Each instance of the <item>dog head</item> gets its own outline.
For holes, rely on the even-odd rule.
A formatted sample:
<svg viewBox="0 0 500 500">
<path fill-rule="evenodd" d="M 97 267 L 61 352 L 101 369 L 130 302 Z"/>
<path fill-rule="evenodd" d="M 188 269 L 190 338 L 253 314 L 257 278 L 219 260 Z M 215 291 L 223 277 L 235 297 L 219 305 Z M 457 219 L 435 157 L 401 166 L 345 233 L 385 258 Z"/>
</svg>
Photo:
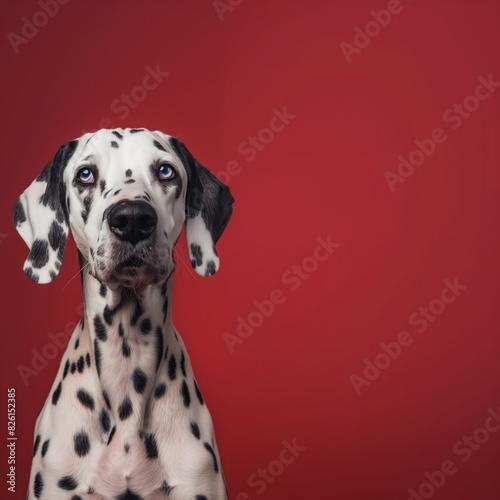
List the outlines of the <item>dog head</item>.
<svg viewBox="0 0 500 500">
<path fill-rule="evenodd" d="M 80 252 L 87 262 L 89 272 L 101 282 L 112 287 L 139 288 L 148 284 L 164 281 L 174 268 L 173 249 L 185 222 L 186 235 L 191 262 L 198 275 L 209 276 L 218 271 L 219 261 L 215 247 L 231 216 L 233 199 L 228 188 L 194 158 L 182 142 L 161 132 L 142 129 L 102 129 L 95 133 L 89 133 L 60 147 L 55 156 L 19 198 L 14 206 L 14 224 L 30 250 L 23 270 L 31 280 L 40 283 L 50 283 L 57 275 L 61 267 L 68 234 L 70 229 Z"/>
</svg>

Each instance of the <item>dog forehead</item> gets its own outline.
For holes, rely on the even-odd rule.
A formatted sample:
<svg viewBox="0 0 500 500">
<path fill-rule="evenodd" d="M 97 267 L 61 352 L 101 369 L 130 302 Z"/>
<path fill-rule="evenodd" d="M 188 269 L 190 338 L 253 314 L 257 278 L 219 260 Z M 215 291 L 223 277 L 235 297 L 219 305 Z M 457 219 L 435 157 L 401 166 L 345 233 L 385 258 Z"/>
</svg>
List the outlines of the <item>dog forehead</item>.
<svg viewBox="0 0 500 500">
<path fill-rule="evenodd" d="M 159 151 L 165 152 L 169 152 L 168 136 L 163 137 L 146 129 L 101 129 L 90 136 L 87 140 L 83 140 L 82 154 L 117 153 L 126 153 L 128 156 L 136 151 L 141 157 L 145 156 L 148 152 L 152 154 Z"/>
<path fill-rule="evenodd" d="M 162 158 L 177 165 L 181 171 L 185 170 L 183 163 L 171 146 L 170 141 L 171 136 L 158 131 L 152 131 L 142 128 L 113 129 L 101 129 L 93 133 L 85 134 L 79 138 L 79 150 L 72 161 L 74 169 L 83 164 L 90 164 L 95 162 L 99 168 L 109 169 L 114 172 L 127 170 L 134 167 L 145 167 L 158 158 Z"/>
</svg>

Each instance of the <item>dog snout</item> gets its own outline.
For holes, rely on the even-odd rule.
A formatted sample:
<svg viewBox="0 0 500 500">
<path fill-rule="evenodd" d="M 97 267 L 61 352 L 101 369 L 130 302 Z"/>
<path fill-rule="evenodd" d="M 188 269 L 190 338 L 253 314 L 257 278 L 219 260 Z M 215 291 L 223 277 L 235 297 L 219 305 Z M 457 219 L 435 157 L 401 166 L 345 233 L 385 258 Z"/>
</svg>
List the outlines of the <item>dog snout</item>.
<svg viewBox="0 0 500 500">
<path fill-rule="evenodd" d="M 114 207 L 110 209 L 107 215 L 108 224 L 112 233 L 122 241 L 126 241 L 134 245 L 141 241 L 150 237 L 156 228 L 157 220 L 157 216 L 155 211 L 151 205 L 143 201 L 129 201 L 125 200 L 117 203 Z"/>
</svg>

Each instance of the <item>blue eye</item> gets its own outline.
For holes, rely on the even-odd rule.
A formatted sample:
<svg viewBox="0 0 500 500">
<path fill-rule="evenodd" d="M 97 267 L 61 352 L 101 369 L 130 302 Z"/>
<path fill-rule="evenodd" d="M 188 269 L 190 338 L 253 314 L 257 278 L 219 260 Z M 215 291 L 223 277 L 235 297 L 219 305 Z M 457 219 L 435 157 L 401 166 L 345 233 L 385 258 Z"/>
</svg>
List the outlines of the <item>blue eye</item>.
<svg viewBox="0 0 500 500">
<path fill-rule="evenodd" d="M 175 170 L 168 164 L 164 163 L 160 165 L 158 172 L 158 176 L 159 180 L 169 180 L 174 178 L 175 176 Z"/>
<path fill-rule="evenodd" d="M 80 183 L 87 184 L 94 184 L 95 181 L 93 173 L 89 168 L 85 167 L 84 167 L 79 170 L 77 174 L 77 178 Z"/>
</svg>

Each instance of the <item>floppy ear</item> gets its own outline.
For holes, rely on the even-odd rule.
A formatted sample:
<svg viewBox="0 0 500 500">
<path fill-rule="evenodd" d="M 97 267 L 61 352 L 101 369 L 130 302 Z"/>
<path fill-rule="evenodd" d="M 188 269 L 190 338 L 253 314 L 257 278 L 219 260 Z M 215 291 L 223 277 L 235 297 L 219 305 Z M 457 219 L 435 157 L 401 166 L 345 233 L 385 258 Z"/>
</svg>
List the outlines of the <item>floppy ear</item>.
<svg viewBox="0 0 500 500">
<path fill-rule="evenodd" d="M 69 160 L 75 151 L 78 141 L 75 140 L 60 147 L 53 160 L 46 165 L 42 172 L 21 195 L 14 206 L 14 224 L 17 230 L 30 249 L 29 255 L 24 264 L 23 270 L 32 281 L 43 284 L 51 282 L 58 274 L 61 266 L 69 230 L 68 219 L 68 209 L 66 205 L 66 190 L 63 180 L 63 172 Z"/>
<path fill-rule="evenodd" d="M 170 138 L 170 144 L 182 162 L 188 174 L 188 183 L 186 197 L 186 236 L 191 263 L 196 272 L 203 276 L 209 276 L 215 274 L 219 268 L 219 258 L 215 249 L 215 245 L 226 227 L 232 214 L 232 204 L 235 200 L 230 193 L 229 188 L 195 159 L 182 142 L 174 138 Z"/>
</svg>

